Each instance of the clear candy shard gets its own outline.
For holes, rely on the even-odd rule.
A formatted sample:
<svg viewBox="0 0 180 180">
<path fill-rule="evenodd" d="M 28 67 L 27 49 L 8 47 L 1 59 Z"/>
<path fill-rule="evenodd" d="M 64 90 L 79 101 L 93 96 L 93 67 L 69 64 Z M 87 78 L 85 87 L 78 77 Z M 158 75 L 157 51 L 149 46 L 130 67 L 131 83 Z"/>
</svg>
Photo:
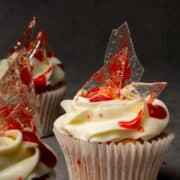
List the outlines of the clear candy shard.
<svg viewBox="0 0 180 180">
<path fill-rule="evenodd" d="M 144 70 L 137 57 L 134 48 L 127 23 L 128 22 L 124 22 L 119 28 L 113 30 L 109 41 L 105 56 L 104 65 L 96 72 L 95 72 L 85 84 L 82 88 L 80 92 L 83 92 L 83 96 L 85 95 L 86 97 L 87 92 L 92 90 L 94 88 L 99 87 L 104 90 L 103 91 L 109 87 L 108 90 L 111 88 L 111 96 L 116 98 L 120 96 L 120 89 L 121 89 L 126 85 L 132 82 L 138 82 L 141 78 L 144 71 Z"/>
<path fill-rule="evenodd" d="M 132 82 L 136 82 L 140 81 L 144 71 L 144 69 L 140 62 L 139 61 L 136 55 L 132 39 L 130 33 L 128 25 L 126 21 L 121 25 L 121 26 L 116 29 L 113 29 L 108 44 L 105 55 L 105 62 L 108 61 L 123 48 L 126 47 L 128 48 L 128 59 L 131 69 L 131 74 L 127 82 L 128 83 Z"/>
<path fill-rule="evenodd" d="M 30 21 L 26 27 L 24 32 L 20 37 L 12 49 L 11 48 L 10 55 L 15 52 L 21 49 L 25 48 L 27 51 L 29 48 L 29 46 L 32 41 L 33 37 L 33 33 L 36 23 L 36 19 L 34 16 L 31 21 Z"/>
<path fill-rule="evenodd" d="M 160 94 L 165 88 L 167 84 L 167 82 L 160 82 L 150 83 L 138 82 L 134 82 L 126 86 L 121 90 L 121 94 L 125 97 L 129 99 L 140 98 L 145 98 L 149 96 L 152 101 L 157 97 L 160 95 Z"/>
<path fill-rule="evenodd" d="M 17 55 L 15 59 L 9 61 L 9 66 L 10 66 L 8 70 L 2 78 L 0 82 L 0 132 L 9 129 L 13 128 L 18 129 L 24 128 L 29 129 L 33 131 L 35 130 L 34 122 L 39 120 L 38 119 L 38 109 L 39 103 L 35 93 L 32 81 L 32 67 L 31 67 L 29 59 L 25 50 L 19 50 Z"/>
<path fill-rule="evenodd" d="M 92 90 L 97 87 L 101 88 L 101 92 L 100 90 L 99 93 L 107 94 L 108 92 L 108 97 L 115 98 L 117 98 L 119 95 L 119 91 L 123 86 L 125 81 L 129 78 L 130 70 L 128 63 L 128 59 L 127 48 L 124 48 L 116 54 L 111 58 L 111 60 L 105 62 L 103 66 L 96 72 L 92 75 L 82 88 L 84 93 L 86 92 L 90 92 Z"/>
</svg>

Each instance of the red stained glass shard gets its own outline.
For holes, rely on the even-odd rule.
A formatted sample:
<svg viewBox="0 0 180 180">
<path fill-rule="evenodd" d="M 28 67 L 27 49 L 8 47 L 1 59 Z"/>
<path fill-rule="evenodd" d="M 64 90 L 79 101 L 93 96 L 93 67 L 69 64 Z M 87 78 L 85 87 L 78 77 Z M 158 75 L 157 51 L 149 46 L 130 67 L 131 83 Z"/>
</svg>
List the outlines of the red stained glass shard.
<svg viewBox="0 0 180 180">
<path fill-rule="evenodd" d="M 120 94 L 119 95 L 119 90 L 123 87 L 126 80 L 130 77 L 131 71 L 128 63 L 128 59 L 127 48 L 123 48 L 120 52 L 112 57 L 111 60 L 107 61 L 97 72 L 95 72 L 85 84 L 83 87 L 84 90 L 87 91 L 87 97 L 90 98 L 90 94 L 97 94 L 97 89 L 100 88 L 98 92 L 99 96 L 102 95 L 101 98 L 97 98 L 99 99 L 106 100 L 105 99 L 109 100 L 110 99 L 118 98 Z M 102 98 L 102 96 L 106 97 L 107 98 Z"/>
<path fill-rule="evenodd" d="M 126 86 L 121 90 L 121 94 L 126 97 L 128 97 L 128 96 L 133 98 L 140 97 L 145 98 L 149 96 L 150 96 L 150 97 L 149 101 L 153 101 L 156 97 L 160 95 L 160 94 L 165 88 L 167 84 L 167 82 L 163 82 L 147 83 L 139 82 L 135 82 L 133 83 L 132 83 Z"/>
<path fill-rule="evenodd" d="M 22 50 L 18 51 L 18 56 L 12 61 L 11 59 L 9 62 L 10 66 L 8 70 L 0 82 L 0 131 L 3 131 L 7 129 L 13 129 L 11 128 L 19 129 L 23 127 L 25 129 L 29 129 L 33 131 L 35 130 L 35 126 L 33 125 L 34 121 L 38 122 L 38 107 L 39 105 L 38 100 L 35 94 L 32 82 L 32 68 L 30 64 L 30 62 L 26 54 L 25 50 Z"/>
<path fill-rule="evenodd" d="M 130 33 L 129 28 L 127 22 L 124 22 L 121 26 L 116 29 L 113 29 L 111 35 L 110 40 L 109 40 L 105 55 L 105 62 L 108 61 L 123 48 L 127 47 L 128 49 L 128 60 L 131 71 L 131 74 L 129 78 L 127 79 L 126 84 L 133 82 L 140 81 L 141 78 L 143 74 L 144 70 L 137 57 L 135 51 L 132 39 Z"/>
<path fill-rule="evenodd" d="M 36 24 L 36 19 L 34 16 L 32 19 L 26 27 L 24 32 L 20 37 L 13 48 L 10 50 L 10 54 L 12 54 L 14 52 L 24 48 L 28 49 L 29 45 L 29 44 L 32 40 L 33 36 L 33 32 Z"/>
<path fill-rule="evenodd" d="M 119 126 L 127 129 L 132 129 L 140 131 L 143 131 L 143 126 L 142 128 L 141 123 L 143 116 L 143 110 L 140 110 L 137 116 L 138 117 L 136 117 L 133 119 L 129 121 L 124 121 L 122 120 L 118 122 Z"/>
<path fill-rule="evenodd" d="M 111 36 L 106 52 L 104 65 L 96 72 L 95 72 L 82 88 L 84 94 L 84 89 L 87 93 L 96 87 L 103 87 L 107 89 L 107 87 L 111 87 L 112 92 L 110 94 L 114 96 L 104 96 L 108 98 L 106 99 L 113 98 L 120 98 L 120 90 L 126 85 L 131 82 L 135 82 L 140 80 L 144 70 L 142 66 L 139 62 L 137 57 L 135 53 L 134 47 L 132 41 L 127 23 L 125 22 L 118 28 L 113 30 Z M 104 99 L 106 98 L 101 98 Z"/>
</svg>

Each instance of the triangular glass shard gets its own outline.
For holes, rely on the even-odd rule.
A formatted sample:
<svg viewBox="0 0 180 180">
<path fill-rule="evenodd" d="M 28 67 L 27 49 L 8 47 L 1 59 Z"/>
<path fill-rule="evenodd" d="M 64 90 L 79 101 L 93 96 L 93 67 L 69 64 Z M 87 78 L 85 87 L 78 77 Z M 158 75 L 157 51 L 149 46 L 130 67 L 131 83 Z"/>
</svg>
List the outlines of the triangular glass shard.
<svg viewBox="0 0 180 180">
<path fill-rule="evenodd" d="M 105 55 L 105 62 L 108 61 L 123 48 L 126 47 L 128 48 L 128 59 L 131 69 L 131 74 L 129 78 L 127 83 L 140 81 L 144 71 L 144 69 L 140 63 L 137 57 L 135 52 L 133 43 L 128 26 L 127 22 L 124 22 L 121 26 L 116 29 L 113 29 L 112 33 L 111 34 L 110 40 L 109 40 Z"/>
<path fill-rule="evenodd" d="M 12 49 L 11 48 L 10 55 L 15 52 L 23 48 L 25 48 L 27 51 L 29 46 L 33 38 L 33 33 L 36 23 L 36 19 L 34 16 L 31 21 L 30 21 L 26 27 L 24 32 L 20 37 Z"/>
<path fill-rule="evenodd" d="M 133 99 L 134 98 L 140 97 L 141 98 L 145 98 L 149 96 L 152 100 L 159 96 L 160 94 L 165 88 L 167 84 L 167 82 L 162 82 L 148 83 L 138 82 L 134 82 L 126 86 L 121 90 L 121 94 L 127 98 Z"/>
<path fill-rule="evenodd" d="M 99 94 L 107 90 L 109 95 L 110 94 L 111 94 L 111 98 L 116 98 L 120 97 L 120 89 L 121 89 L 126 85 L 132 82 L 136 82 L 140 80 L 144 70 L 142 66 L 139 62 L 137 57 L 135 53 L 134 47 L 132 41 L 127 23 L 128 22 L 124 22 L 119 28 L 113 30 L 109 41 L 108 46 L 106 51 L 104 64 L 98 71 L 94 73 L 91 77 L 85 84 L 82 88 L 81 91 L 85 97 L 90 91 L 92 95 L 92 91 L 97 94 L 98 92 Z M 94 92 L 94 87 L 97 91 L 97 87 L 100 88 L 98 91 Z M 107 91 L 106 94 L 105 92 L 106 96 L 105 98 L 107 98 Z"/>
<path fill-rule="evenodd" d="M 34 90 L 32 82 L 32 68 L 26 52 L 25 50 L 21 50 L 17 52 L 19 53 L 15 59 L 9 61 L 10 66 L 8 70 L 2 78 L 0 82 L 0 131 L 6 130 L 11 128 L 20 129 L 18 128 L 30 129 L 31 131 L 35 131 L 34 121 L 38 122 L 38 109 L 39 103 Z"/>
<path fill-rule="evenodd" d="M 104 94 L 105 98 L 118 98 L 120 94 L 119 95 L 120 90 L 128 79 L 130 74 L 130 68 L 128 62 L 128 53 L 127 55 L 128 49 L 126 48 L 124 48 L 116 54 L 111 58 L 111 60 L 105 62 L 103 66 L 96 72 L 95 72 L 85 84 L 82 88 L 83 95 L 85 96 L 85 93 L 89 95 L 93 92 L 100 95 Z M 99 89 L 99 91 L 94 92 L 94 88 L 96 88 L 97 91 L 97 86 Z"/>
</svg>

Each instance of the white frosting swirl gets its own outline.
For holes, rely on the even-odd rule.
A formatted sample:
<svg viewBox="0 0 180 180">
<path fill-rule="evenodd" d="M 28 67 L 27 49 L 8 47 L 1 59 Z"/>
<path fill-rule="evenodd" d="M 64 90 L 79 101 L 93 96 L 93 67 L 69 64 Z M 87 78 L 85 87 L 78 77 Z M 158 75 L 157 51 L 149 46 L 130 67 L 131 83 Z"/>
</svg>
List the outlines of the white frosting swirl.
<svg viewBox="0 0 180 180">
<path fill-rule="evenodd" d="M 63 82 L 65 78 L 65 74 L 63 69 L 61 67 L 62 64 L 60 60 L 55 57 L 49 57 L 45 56 L 47 57 L 45 58 L 41 61 L 34 57 L 31 58 L 31 60 L 33 68 L 33 79 L 35 80 L 39 78 L 39 77 L 43 75 L 45 78 L 45 82 L 46 86 L 51 85 L 49 86 L 54 86 L 61 82 Z M 3 59 L 1 60 L 0 61 L 0 79 L 3 77 L 9 68 L 9 66 L 8 59 Z M 18 53 L 14 53 L 8 58 L 12 58 L 12 59 L 16 58 L 17 54 Z"/>
<path fill-rule="evenodd" d="M 147 102 L 139 99 L 131 100 L 115 100 L 96 102 L 89 102 L 88 99 L 82 97 L 75 100 L 64 100 L 61 104 L 64 109 L 65 109 L 66 113 L 62 116 L 57 119 L 54 124 L 55 129 L 61 133 L 67 134 L 79 139 L 87 141 L 104 142 L 115 140 L 132 139 L 136 139 L 140 138 L 146 140 L 147 140 L 160 134 L 166 127 L 168 123 L 169 119 L 169 113 L 167 108 L 163 102 L 156 99 L 153 103 L 153 105 L 157 105 L 163 107 L 167 114 L 163 119 L 159 119 L 154 117 L 151 117 L 147 109 Z M 136 129 L 132 129 L 121 127 L 119 124 L 120 121 L 128 122 L 137 117 L 138 113 L 142 109 L 144 113 L 141 121 L 141 125 L 144 130 L 140 131 Z"/>
<path fill-rule="evenodd" d="M 0 180 L 24 179 L 31 179 L 31 177 L 38 177 L 40 176 L 48 173 L 47 168 L 42 170 L 42 163 L 40 163 L 40 152 L 36 143 L 26 142 L 23 141 L 22 135 L 21 131 L 17 130 L 7 130 L 4 135 L 0 135 Z"/>
<path fill-rule="evenodd" d="M 47 57 L 42 61 L 38 60 L 37 58 L 33 57 L 31 60 L 34 69 L 33 70 L 33 79 L 35 79 L 41 76 L 42 75 L 44 75 L 46 79 L 46 86 L 50 85 L 53 86 L 57 85 L 60 82 L 64 81 L 65 74 L 62 68 L 58 66 L 60 66 L 62 64 L 60 60 L 55 57 Z"/>
</svg>

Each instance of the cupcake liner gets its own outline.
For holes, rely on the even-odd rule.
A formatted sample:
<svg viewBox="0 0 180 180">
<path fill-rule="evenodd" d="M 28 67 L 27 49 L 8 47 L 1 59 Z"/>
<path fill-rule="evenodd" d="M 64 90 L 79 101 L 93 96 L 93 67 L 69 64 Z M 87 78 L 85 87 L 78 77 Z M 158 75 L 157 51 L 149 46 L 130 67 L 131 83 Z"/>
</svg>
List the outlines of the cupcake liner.
<svg viewBox="0 0 180 180">
<path fill-rule="evenodd" d="M 38 133 L 40 137 L 42 137 L 47 136 L 52 134 L 53 123 L 56 118 L 61 114 L 62 110 L 60 106 L 60 102 L 63 98 L 65 94 L 66 88 L 65 84 L 64 86 L 60 87 L 60 88 L 43 93 L 39 95 L 39 103 L 40 101 L 39 114 L 40 122 L 37 126 Z"/>
<path fill-rule="evenodd" d="M 175 135 L 170 134 L 166 137 L 155 140 L 151 142 L 146 141 L 143 143 L 138 142 L 134 143 L 133 142 L 121 143 L 92 143 L 78 140 L 72 137 L 58 133 L 54 128 L 54 132 L 59 143 L 62 149 L 66 162 L 70 180 L 156 180 L 158 175 L 159 169 L 163 161 L 165 153 L 173 139 Z"/>
</svg>

